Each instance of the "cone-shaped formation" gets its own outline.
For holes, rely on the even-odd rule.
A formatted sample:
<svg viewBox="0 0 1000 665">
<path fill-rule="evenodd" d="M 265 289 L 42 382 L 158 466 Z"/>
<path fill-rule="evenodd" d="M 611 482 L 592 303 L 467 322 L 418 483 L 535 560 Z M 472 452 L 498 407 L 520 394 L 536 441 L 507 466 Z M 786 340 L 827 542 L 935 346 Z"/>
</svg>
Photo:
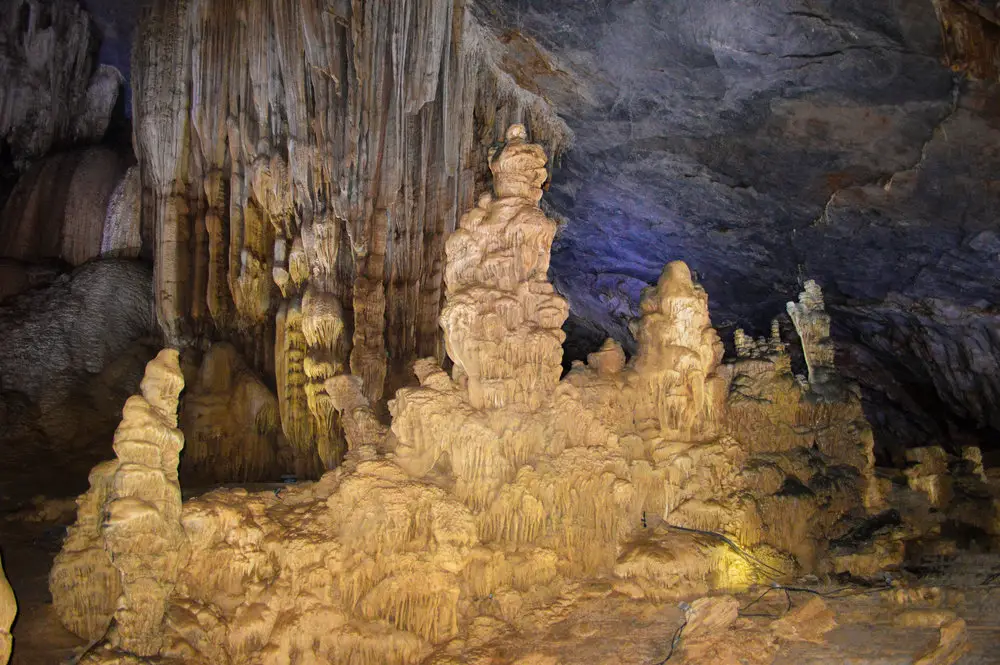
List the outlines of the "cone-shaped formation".
<svg viewBox="0 0 1000 665">
<path fill-rule="evenodd" d="M 566 335 L 560 330 L 568 315 L 568 306 L 547 280 L 550 251 L 557 225 L 538 208 L 546 175 L 546 156 L 539 146 L 526 143 L 525 127 L 515 124 L 507 131 L 505 148 L 490 159 L 498 199 L 483 195 L 476 209 L 462 217 L 459 228 L 447 242 L 448 264 L 445 275 L 447 303 L 440 317 L 448 353 L 455 363 L 455 379 L 467 382 L 470 401 L 474 408 L 501 408 L 510 404 L 525 404 L 535 410 L 548 401 L 560 377 L 562 345 Z"/>
<path fill-rule="evenodd" d="M 738 588 L 791 573 L 831 568 L 816 552 L 833 524 L 849 513 L 863 515 L 859 468 L 845 469 L 845 453 L 863 447 L 864 439 L 845 426 L 820 435 L 826 422 L 842 422 L 839 404 L 812 415 L 821 449 L 812 453 L 801 435 L 779 450 L 730 436 L 737 401 L 723 402 L 734 365 L 720 366 L 721 346 L 709 320 L 706 296 L 683 263 L 672 263 L 644 297 L 638 353 L 630 364 L 612 341 L 559 382 L 559 347 L 566 306 L 545 279 L 554 225 L 537 207 L 545 171 L 545 155 L 514 125 L 503 149 L 492 157 L 497 197 L 483 197 L 448 243 L 447 302 L 440 321 L 456 368 L 450 377 L 434 358 L 415 363 L 419 387 L 400 389 L 391 404 L 391 432 L 379 422 L 364 393 L 361 377 L 326 376 L 322 395 L 309 387 L 323 372 L 310 373 L 308 355 L 294 356 L 297 395 L 342 417 L 350 449 L 344 465 L 315 483 L 255 494 L 240 490 L 217 490 L 185 504 L 181 521 L 191 555 L 175 580 L 162 572 L 161 560 L 141 559 L 170 597 L 158 655 L 187 663 L 295 662 L 306 652 L 319 663 L 467 663 L 490 653 L 471 633 L 483 621 L 497 626 L 496 635 L 554 623 L 582 592 L 579 580 L 600 578 L 632 597 L 664 600 L 716 588 Z M 335 305 L 307 294 L 299 308 L 287 310 L 287 334 L 318 342 L 341 334 Z M 785 412 L 784 384 L 771 392 L 780 398 L 735 423 L 770 417 L 783 429 L 805 411 L 802 389 L 791 377 L 796 403 Z M 116 663 L 114 652 L 95 650 L 89 663 Z M 739 361 L 788 367 L 767 357 Z M 130 579 L 123 568 L 126 607 Z M 736 616 L 727 605 L 722 624 Z M 716 614 L 708 607 L 696 624 Z M 132 642 L 145 650 L 153 641 Z"/>
<path fill-rule="evenodd" d="M 17 604 L 12 590 L 4 574 L 2 563 L 0 560 L 0 665 L 6 665 L 10 657 L 12 649 L 12 639 L 10 630 L 17 612 Z"/>
<path fill-rule="evenodd" d="M 108 630 L 109 643 L 119 649 L 147 657 L 159 652 L 166 605 L 186 553 L 186 538 L 180 523 L 182 505 L 177 469 L 184 438 L 177 426 L 178 399 L 184 386 L 176 349 L 165 349 L 147 364 L 139 395 L 128 398 L 113 442 L 117 460 L 99 465 L 90 473 L 91 488 L 79 501 L 77 522 L 71 529 L 50 576 L 50 588 L 57 613 L 68 629 L 87 639 L 97 640 Z"/>
</svg>

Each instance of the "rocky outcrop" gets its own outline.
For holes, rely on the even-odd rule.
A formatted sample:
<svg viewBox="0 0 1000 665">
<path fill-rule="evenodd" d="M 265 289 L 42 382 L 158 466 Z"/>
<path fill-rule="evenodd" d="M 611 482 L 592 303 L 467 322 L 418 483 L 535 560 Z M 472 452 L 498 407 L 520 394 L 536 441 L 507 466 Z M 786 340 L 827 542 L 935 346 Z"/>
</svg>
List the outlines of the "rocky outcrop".
<svg viewBox="0 0 1000 665">
<path fill-rule="evenodd" d="M 100 250 L 100 256 L 111 258 L 136 258 L 150 254 L 152 249 L 152 234 L 148 224 L 144 228 L 141 221 L 141 184 L 139 168 L 134 165 L 126 170 L 124 175 L 118 182 L 108 201 L 104 222 Z"/>
<path fill-rule="evenodd" d="M 123 82 L 121 75 L 114 67 L 97 65 L 96 59 L 99 37 L 93 29 L 90 17 L 75 0 L 12 0 L 0 8 L 0 68 L 6 84 L 0 94 L 0 140 L 6 147 L 17 169 L 23 171 L 31 162 L 48 154 L 52 148 L 93 143 L 101 140 L 106 131 Z"/>
<path fill-rule="evenodd" d="M 125 224 L 138 224 L 138 216 L 128 220 L 118 213 L 109 221 L 109 204 L 125 173 L 123 159 L 110 148 L 95 147 L 90 149 L 56 154 L 40 160 L 23 174 L 0 213 L 0 256 L 27 261 L 58 258 L 74 266 L 101 256 L 128 258 L 138 257 L 138 244 L 134 244 L 135 251 L 117 251 L 134 243 L 129 237 L 139 235 L 139 227 L 127 228 Z"/>
<path fill-rule="evenodd" d="M 10 632 L 17 610 L 16 600 L 3 571 L 2 562 L 0 562 L 0 664 L 4 665 L 8 662 L 12 649 L 12 638 Z"/>
<path fill-rule="evenodd" d="M 312 455 L 326 468 L 336 464 L 345 451 L 338 423 L 321 390 L 326 379 L 348 370 L 363 379 L 365 395 L 374 402 L 410 379 L 413 358 L 442 352 L 437 320 L 442 302 L 444 244 L 485 173 L 484 153 L 513 118 L 525 119 L 556 153 L 567 144 L 569 133 L 540 97 L 521 89 L 498 66 L 493 35 L 478 26 L 463 1 L 429 0 L 408 6 L 389 3 L 266 2 L 244 9 L 216 0 L 199 0 L 181 5 L 165 0 L 156 2 L 137 39 L 134 67 L 136 140 L 142 180 L 144 217 L 156 221 L 156 296 L 159 322 L 170 340 L 181 344 L 222 333 L 237 345 L 253 368 L 276 382 L 285 438 L 301 453 L 303 472 L 317 473 Z M 310 339 L 310 323 L 318 312 L 325 322 L 315 329 L 321 339 Z"/>
</svg>

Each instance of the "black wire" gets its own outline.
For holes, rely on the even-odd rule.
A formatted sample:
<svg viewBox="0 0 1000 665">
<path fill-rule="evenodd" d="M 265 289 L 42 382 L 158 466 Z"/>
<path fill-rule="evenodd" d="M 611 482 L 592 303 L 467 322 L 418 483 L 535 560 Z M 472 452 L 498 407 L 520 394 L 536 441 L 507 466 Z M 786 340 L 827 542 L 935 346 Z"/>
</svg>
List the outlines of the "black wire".
<svg viewBox="0 0 1000 665">
<path fill-rule="evenodd" d="M 683 532 L 696 533 L 718 539 L 725 543 L 739 555 L 746 560 L 779 577 L 786 574 L 781 571 L 771 566 L 758 559 L 744 550 L 725 535 L 715 532 L 690 528 L 667 524 L 666 526 L 671 529 Z M 770 579 L 777 579 L 772 575 L 764 573 Z"/>
<path fill-rule="evenodd" d="M 681 634 L 687 623 L 686 617 L 681 624 L 676 630 L 671 641 L 671 645 L 670 650 L 665 658 L 656 665 L 665 665 L 673 656 L 676 648 L 680 641 Z"/>
</svg>

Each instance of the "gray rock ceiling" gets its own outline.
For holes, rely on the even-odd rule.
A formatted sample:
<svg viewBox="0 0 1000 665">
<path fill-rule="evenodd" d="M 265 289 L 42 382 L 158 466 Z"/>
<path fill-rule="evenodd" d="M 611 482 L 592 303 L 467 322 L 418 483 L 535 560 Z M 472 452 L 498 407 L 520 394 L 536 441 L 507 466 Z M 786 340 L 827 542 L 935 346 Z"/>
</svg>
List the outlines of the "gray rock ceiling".
<svg viewBox="0 0 1000 665">
<path fill-rule="evenodd" d="M 997 212 L 1000 195 L 1000 96 L 996 87 L 966 81 L 942 65 L 941 27 L 930 0 L 479 0 L 473 10 L 480 20 L 506 36 L 506 67 L 519 83 L 547 97 L 574 130 L 576 142 L 557 167 L 547 201 L 565 220 L 554 250 L 551 277 L 573 308 L 569 354 L 579 356 L 607 333 L 629 345 L 628 320 L 637 314 L 639 294 L 670 260 L 685 259 L 698 274 L 710 296 L 714 323 L 724 334 L 739 326 L 761 335 L 809 277 L 826 289 L 842 368 L 862 383 L 880 443 L 888 451 L 907 444 L 966 441 L 991 445 L 1000 429 L 1000 339 Z M 87 0 L 110 40 L 103 53 L 106 61 L 121 65 L 140 3 Z"/>
</svg>

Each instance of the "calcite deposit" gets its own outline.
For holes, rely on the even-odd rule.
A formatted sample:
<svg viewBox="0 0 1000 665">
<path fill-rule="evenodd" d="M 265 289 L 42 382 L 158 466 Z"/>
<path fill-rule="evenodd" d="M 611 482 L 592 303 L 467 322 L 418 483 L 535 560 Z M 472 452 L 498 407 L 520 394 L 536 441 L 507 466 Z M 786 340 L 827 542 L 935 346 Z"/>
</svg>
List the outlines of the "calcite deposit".
<svg viewBox="0 0 1000 665">
<path fill-rule="evenodd" d="M 12 641 L 10 630 L 17 611 L 16 599 L 3 571 L 2 561 L 0 561 L 0 665 L 7 665 L 12 649 Z"/>
<path fill-rule="evenodd" d="M 326 379 L 348 371 L 362 378 L 364 394 L 374 403 L 411 379 L 414 358 L 443 354 L 438 319 L 443 301 L 444 245 L 462 211 L 470 206 L 484 168 L 485 148 L 499 139 L 510 121 L 527 121 L 555 152 L 565 147 L 571 134 L 542 98 L 518 87 L 498 66 L 497 39 L 478 24 L 465 0 L 429 0 L 419 3 L 268 0 L 245 7 L 220 0 L 156 0 L 138 32 L 133 69 L 136 150 L 140 163 L 143 217 L 156 227 L 155 284 L 158 319 L 170 343 L 184 345 L 221 336 L 232 342 L 261 377 L 277 386 L 281 428 L 296 456 L 296 473 L 311 478 L 339 463 L 345 451 L 342 428 L 322 389 Z"/>
<path fill-rule="evenodd" d="M 440 321 L 453 366 L 449 375 L 433 357 L 414 364 L 419 386 L 399 389 L 390 404 L 391 428 L 383 427 L 363 388 L 366 374 L 329 376 L 323 371 L 310 375 L 308 355 L 301 359 L 303 393 L 343 421 L 347 447 L 343 465 L 317 482 L 265 492 L 221 488 L 180 505 L 176 480 L 177 452 L 182 444 L 174 415 L 181 381 L 174 351 L 165 351 L 148 368 L 142 395 L 129 401 L 115 444 L 119 459 L 108 486 L 100 467 L 70 539 L 53 576 L 53 596 L 67 627 L 98 642 L 83 663 L 129 662 L 130 654 L 188 663 L 291 663 L 304 657 L 323 663 L 461 663 L 490 648 L 472 633 L 491 621 L 497 636 L 553 623 L 580 597 L 581 581 L 598 581 L 626 596 L 655 602 L 833 568 L 824 547 L 843 522 L 864 518 L 876 497 L 869 496 L 871 438 L 852 392 L 819 401 L 793 376 L 783 347 L 775 342 L 767 354 L 721 365 L 722 347 L 708 315 L 706 294 L 683 262 L 671 263 L 643 299 L 643 317 L 636 325 L 639 351 L 629 362 L 612 341 L 560 381 L 562 326 L 569 311 L 546 277 L 555 224 L 538 208 L 548 160 L 521 125 L 513 125 L 489 161 L 495 185 L 462 220 L 447 242 L 446 298 Z M 288 324 L 316 347 L 340 335 L 339 310 L 322 296 L 306 292 L 296 321 Z M 818 605 L 787 621 L 808 639 L 833 625 Z M 232 380 L 227 364 L 210 358 L 202 366 L 199 391 Z M 76 570 L 107 569 L 108 560 L 119 575 L 119 597 L 105 574 L 92 585 Z M 98 528 L 92 517 L 100 500 L 111 517 Z M 770 441 L 764 423 L 796 432 Z M 100 608 L 101 620 L 80 621 L 84 608 Z M 96 634 L 110 621 L 106 640 Z M 775 637 L 760 637 L 771 650 Z"/>
</svg>

